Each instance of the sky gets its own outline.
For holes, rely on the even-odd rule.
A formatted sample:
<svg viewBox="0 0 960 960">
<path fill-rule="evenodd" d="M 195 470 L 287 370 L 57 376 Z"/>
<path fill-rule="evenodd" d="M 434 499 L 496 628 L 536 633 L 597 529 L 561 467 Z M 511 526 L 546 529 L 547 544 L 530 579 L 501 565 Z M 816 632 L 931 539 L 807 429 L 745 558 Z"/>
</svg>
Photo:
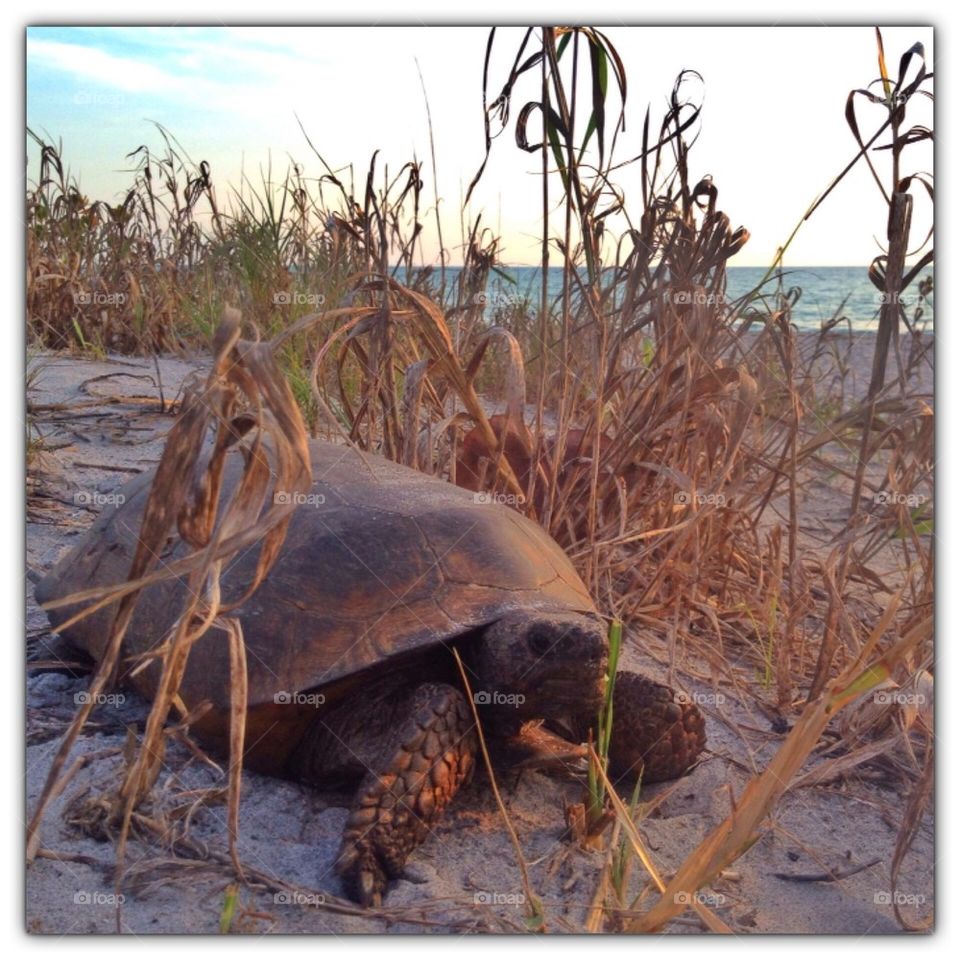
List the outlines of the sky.
<svg viewBox="0 0 960 960">
<path fill-rule="evenodd" d="M 324 172 L 302 130 L 334 170 L 352 167 L 360 188 L 374 149 L 388 171 L 396 172 L 413 156 L 424 162 L 425 201 L 433 204 L 434 180 L 422 77 L 432 118 L 442 228 L 451 263 L 461 262 L 461 198 L 483 159 L 482 76 L 488 29 L 484 27 L 30 27 L 27 32 L 26 119 L 31 130 L 63 144 L 63 156 L 87 197 L 117 202 L 132 182 L 128 154 L 142 144 L 161 149 L 158 122 L 171 132 L 194 161 L 208 161 L 221 205 L 245 177 L 258 184 L 263 174 L 279 181 L 293 159 L 310 179 Z M 872 27 L 655 27 L 619 25 L 602 28 L 621 55 L 627 73 L 626 130 L 618 136 L 617 157 L 625 161 L 639 152 L 645 110 L 657 126 L 678 72 L 696 69 L 704 79 L 687 87 L 704 105 L 690 159 L 693 178 L 711 174 L 719 191 L 718 203 L 735 226 L 747 226 L 752 238 L 733 263 L 766 267 L 811 203 L 858 151 L 843 114 L 850 89 L 867 87 L 879 73 Z M 486 224 L 502 238 L 501 257 L 506 263 L 537 264 L 541 216 L 540 157 L 517 149 L 511 128 L 522 104 L 539 96 L 539 78 L 532 72 L 517 85 L 509 129 L 495 141 L 487 168 L 471 199 L 468 221 L 482 213 Z M 879 253 L 886 223 L 882 196 L 862 162 L 800 231 L 785 257 L 788 265 L 865 265 Z M 935 67 L 930 27 L 890 27 L 883 30 L 889 70 L 895 71 L 901 53 L 918 40 L 925 45 L 928 69 Z M 491 100 L 500 89 L 525 32 L 520 26 L 498 29 L 490 73 Z M 627 166 L 617 175 L 630 211 L 640 206 L 639 166 Z M 932 171 L 932 148 L 923 144 L 906 161 L 910 169 Z M 860 105 L 861 129 L 872 129 L 883 121 L 883 107 Z M 425 258 L 435 258 L 438 249 L 432 211 L 426 219 Z M 919 196 L 914 214 L 921 240 L 932 214 Z M 910 122 L 932 125 L 932 107 L 919 105 Z M 38 151 L 28 142 L 28 182 L 36 179 Z M 582 104 L 590 91 L 586 84 L 578 89 Z M 619 109 L 613 94 L 607 116 Z"/>
</svg>

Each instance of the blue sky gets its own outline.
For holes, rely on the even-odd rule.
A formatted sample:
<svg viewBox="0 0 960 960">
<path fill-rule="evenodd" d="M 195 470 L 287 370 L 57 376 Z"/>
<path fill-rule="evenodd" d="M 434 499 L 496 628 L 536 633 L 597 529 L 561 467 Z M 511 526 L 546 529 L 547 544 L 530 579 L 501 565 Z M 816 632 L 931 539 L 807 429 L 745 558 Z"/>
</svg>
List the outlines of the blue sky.
<svg viewBox="0 0 960 960">
<path fill-rule="evenodd" d="M 478 27 L 289 27 L 29 28 L 27 32 L 27 123 L 35 131 L 63 141 L 64 156 L 88 197 L 115 201 L 131 180 L 125 155 L 142 144 L 161 146 L 154 121 L 170 129 L 194 161 L 209 161 L 221 204 L 246 176 L 258 183 L 268 164 L 279 179 L 293 157 L 311 178 L 323 172 L 299 130 L 298 117 L 324 157 L 336 169 L 352 164 L 360 182 L 375 148 L 393 172 L 414 155 L 425 161 L 426 199 L 434 197 L 426 114 L 416 65 L 422 70 L 433 118 L 444 236 L 455 262 L 459 261 L 460 198 L 482 159 L 481 75 L 488 30 Z M 811 201 L 857 151 L 843 117 L 847 93 L 878 75 L 872 28 L 610 27 L 604 30 L 623 56 L 628 76 L 627 123 L 617 154 L 624 159 L 637 153 L 647 104 L 658 121 L 678 70 L 691 67 L 704 75 L 704 112 L 692 159 L 693 175 L 713 174 L 720 191 L 719 203 L 736 225 L 745 224 L 753 236 L 736 263 L 766 265 Z M 517 150 L 510 130 L 498 142 L 470 207 L 504 238 L 503 258 L 508 262 L 530 263 L 538 261 L 539 157 Z M 848 179 L 801 232 L 786 260 L 790 264 L 865 264 L 876 254 L 885 223 L 880 195 L 864 167 Z M 901 51 L 920 39 L 933 67 L 932 32 L 929 28 L 885 28 L 887 61 L 894 70 Z M 499 32 L 490 84 L 499 90 L 523 32 L 515 26 Z M 630 204 L 638 198 L 639 171 L 627 170 L 620 182 Z M 519 88 L 513 112 L 536 95 L 535 80 Z M 931 151 L 918 150 L 910 164 L 930 170 Z M 865 130 L 876 122 L 880 108 L 860 112 Z M 431 217 L 426 255 L 437 253 Z M 931 123 L 930 113 L 917 112 L 912 122 Z M 28 177 L 36 176 L 36 150 L 32 150 Z M 928 222 L 929 211 L 918 205 L 916 216 Z"/>
</svg>

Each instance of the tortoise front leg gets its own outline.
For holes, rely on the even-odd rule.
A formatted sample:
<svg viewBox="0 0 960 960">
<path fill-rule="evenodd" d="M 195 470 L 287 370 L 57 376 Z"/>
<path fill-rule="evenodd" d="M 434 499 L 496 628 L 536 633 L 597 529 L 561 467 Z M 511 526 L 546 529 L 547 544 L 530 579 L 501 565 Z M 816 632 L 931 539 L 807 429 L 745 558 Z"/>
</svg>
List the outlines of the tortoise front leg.
<svg viewBox="0 0 960 960">
<path fill-rule="evenodd" d="M 706 744 L 704 718 L 698 707 L 668 687 L 635 673 L 620 670 L 614 687 L 613 726 L 609 750 L 610 768 L 615 780 L 634 783 L 642 771 L 643 783 L 656 782 L 678 778 L 691 766 Z"/>
<path fill-rule="evenodd" d="M 383 734 L 378 758 L 371 764 L 358 790 L 344 832 L 336 867 L 352 896 L 366 906 L 379 906 L 389 880 L 399 877 L 410 852 L 423 841 L 451 799 L 472 773 L 477 743 L 471 711 L 462 693 L 450 685 L 426 682 L 418 687 L 403 705 L 396 724 Z"/>
</svg>

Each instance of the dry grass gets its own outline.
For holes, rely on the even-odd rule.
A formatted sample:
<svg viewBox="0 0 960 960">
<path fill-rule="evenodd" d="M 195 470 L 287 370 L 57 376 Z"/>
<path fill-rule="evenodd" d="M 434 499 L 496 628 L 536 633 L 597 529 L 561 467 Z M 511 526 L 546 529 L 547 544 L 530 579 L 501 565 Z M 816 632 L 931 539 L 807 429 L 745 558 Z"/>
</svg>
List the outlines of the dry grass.
<svg viewBox="0 0 960 960">
<path fill-rule="evenodd" d="M 905 717 L 895 702 L 867 717 L 838 711 L 880 682 L 923 683 L 933 666 L 932 398 L 913 394 L 909 370 L 923 360 L 923 337 L 888 376 L 887 350 L 916 326 L 898 304 L 883 310 L 874 382 L 866 397 L 849 396 L 841 341 L 829 327 L 805 354 L 790 323 L 791 295 L 777 280 L 736 303 L 725 297 L 725 265 L 748 239 L 721 210 L 712 181 L 691 182 L 688 134 L 700 108 L 683 94 L 693 76 L 681 75 L 659 129 L 645 123 L 643 152 L 629 172 L 640 177 L 643 209 L 622 237 L 610 237 L 606 217 L 627 210 L 613 180 L 624 175 L 613 159 L 619 116 L 608 119 L 608 77 L 622 98 L 626 75 L 613 47 L 601 33 L 586 28 L 543 32 L 532 55 L 522 49 L 500 97 L 488 108 L 488 132 L 524 81 L 540 95 L 518 111 L 517 143 L 542 155 L 545 176 L 543 252 L 559 249 L 565 261 L 562 293 L 556 302 L 518 303 L 486 325 L 481 300 L 497 261 L 498 243 L 477 221 L 467 239 L 463 268 L 452 281 L 415 266 L 422 228 L 420 168 L 408 163 L 378 190 L 375 157 L 360 193 L 325 165 L 314 196 L 297 168 L 276 194 L 268 183 L 239 192 L 229 213 L 219 208 L 206 166 L 191 167 L 170 137 L 165 158 L 138 154 L 138 175 L 125 203 L 115 209 L 81 198 L 52 146 L 43 144 L 40 177 L 28 198 L 28 314 L 31 336 L 48 347 L 168 350 L 208 332 L 226 300 L 243 307 L 243 322 L 230 311 L 214 337 L 214 370 L 185 403 L 157 475 L 141 538 L 149 545 L 176 525 L 196 551 L 172 571 L 152 572 L 145 555 L 133 563 L 107 656 L 91 683 L 97 692 L 108 684 L 137 592 L 160 575 L 189 574 L 193 600 L 160 652 L 165 674 L 143 738 L 106 817 L 120 824 L 119 886 L 123 845 L 154 782 L 190 644 L 216 619 L 231 626 L 234 650 L 232 756 L 228 780 L 232 851 L 237 823 L 244 698 L 243 635 L 218 602 L 218 570 L 238 547 L 264 537 L 259 575 L 265 575 L 282 542 L 288 510 L 261 502 L 271 470 L 293 491 L 309 485 L 308 431 L 325 430 L 425 472 L 509 496 L 567 549 L 604 612 L 645 633 L 671 671 L 706 672 L 794 727 L 770 766 L 750 781 L 732 812 L 670 880 L 658 880 L 626 807 L 612 791 L 611 871 L 594 901 L 593 928 L 656 930 L 690 904 L 690 896 L 748 849 L 782 792 L 831 779 L 895 754 L 906 802 L 891 884 L 932 786 L 931 733 L 927 718 Z M 927 92 L 922 50 L 906 54 L 896 82 L 887 77 L 880 48 L 883 126 L 867 141 L 851 119 L 861 160 L 885 129 L 893 134 L 891 210 L 914 182 L 932 191 L 932 181 L 902 173 L 902 154 L 921 134 L 902 130 L 910 98 Z M 846 524 L 825 556 L 801 535 L 801 503 L 826 462 L 849 472 L 850 506 Z M 616 850 L 636 852 L 662 894 L 638 913 L 616 897 L 625 861 Z M 898 294 L 921 275 L 896 260 L 910 226 L 891 216 L 891 251 L 871 271 L 879 289 Z M 224 450 L 242 441 L 254 451 L 242 483 L 219 518 L 214 516 Z M 87 715 L 81 709 L 59 752 L 30 828 L 30 854 L 37 852 L 39 824 Z M 566 216 L 563 236 L 548 233 L 548 184 L 558 187 Z M 826 744 L 843 751 L 794 780 L 802 766 Z M 545 117 L 542 141 L 528 142 L 525 124 L 534 110 Z M 577 104 L 572 76 L 585 70 L 593 98 Z M 98 310 L 96 292 L 122 294 L 118 309 Z M 201 442 L 210 430 L 217 438 L 212 459 L 200 461 Z M 102 605 L 121 594 L 99 590 L 84 597 Z M 588 128 L 589 163 L 580 149 Z M 247 875 L 234 850 L 236 877 Z"/>
</svg>

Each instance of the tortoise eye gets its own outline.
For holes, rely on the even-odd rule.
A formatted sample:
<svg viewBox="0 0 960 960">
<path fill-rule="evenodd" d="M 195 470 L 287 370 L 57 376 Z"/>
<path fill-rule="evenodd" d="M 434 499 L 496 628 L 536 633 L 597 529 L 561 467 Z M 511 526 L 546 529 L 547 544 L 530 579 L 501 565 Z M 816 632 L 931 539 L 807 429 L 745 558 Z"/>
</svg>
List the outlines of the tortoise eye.
<svg viewBox="0 0 960 960">
<path fill-rule="evenodd" d="M 539 630 L 532 630 L 528 633 L 527 640 L 530 649 L 536 656 L 541 657 L 547 655 L 553 647 L 553 639 L 547 634 Z"/>
</svg>

